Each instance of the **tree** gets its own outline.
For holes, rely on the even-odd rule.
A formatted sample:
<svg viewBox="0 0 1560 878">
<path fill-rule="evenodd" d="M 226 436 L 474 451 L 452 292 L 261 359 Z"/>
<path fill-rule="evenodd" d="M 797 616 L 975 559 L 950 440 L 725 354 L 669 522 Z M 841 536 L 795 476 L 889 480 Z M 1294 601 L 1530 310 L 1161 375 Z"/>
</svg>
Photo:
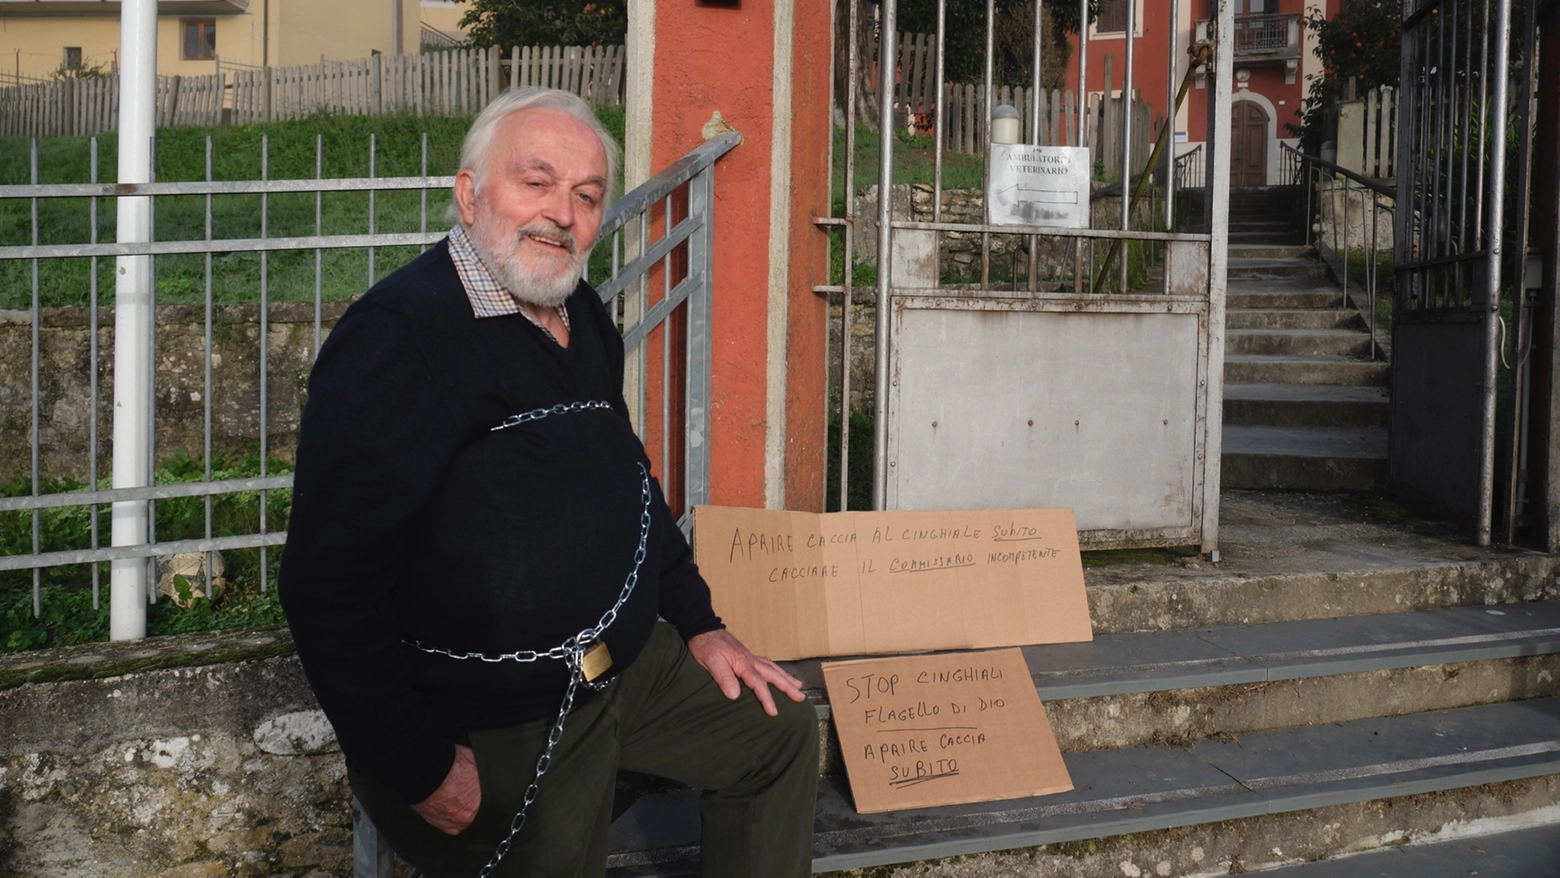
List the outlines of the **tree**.
<svg viewBox="0 0 1560 878">
<path fill-rule="evenodd" d="M 1323 64 L 1323 75 L 1311 80 L 1300 126 L 1288 125 L 1290 132 L 1302 138 L 1303 150 L 1316 154 L 1325 138 L 1332 107 L 1345 95 L 1352 77 L 1356 95 L 1383 85 L 1396 86 L 1399 80 L 1401 40 L 1401 0 L 1351 0 L 1330 20 L 1318 9 L 1312 9 L 1304 23 L 1318 41 L 1314 52 Z"/>
<path fill-rule="evenodd" d="M 479 46 L 497 45 L 502 48 L 520 45 L 619 45 L 625 43 L 627 27 L 627 0 L 470 0 L 470 7 L 459 23 L 466 28 L 473 43 Z"/>
</svg>

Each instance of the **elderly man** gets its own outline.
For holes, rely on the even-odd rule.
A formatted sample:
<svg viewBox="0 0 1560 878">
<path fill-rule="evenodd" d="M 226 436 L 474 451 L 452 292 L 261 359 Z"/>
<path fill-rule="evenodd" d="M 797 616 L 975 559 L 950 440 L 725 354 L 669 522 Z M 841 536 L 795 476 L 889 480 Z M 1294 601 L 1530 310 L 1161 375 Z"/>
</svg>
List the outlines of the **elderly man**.
<svg viewBox="0 0 1560 878">
<path fill-rule="evenodd" d="M 476 119 L 463 145 L 452 210 L 458 222 L 446 239 L 374 287 L 345 313 L 318 355 L 300 436 L 292 517 L 280 575 L 281 595 L 306 673 L 341 742 L 353 790 L 399 854 L 431 875 L 601 875 L 618 768 L 654 774 L 702 788 L 703 873 L 714 876 L 808 875 L 817 752 L 816 721 L 794 678 L 750 652 L 723 629 L 631 427 L 622 395 L 624 349 L 600 297 L 579 279 L 609 202 L 617 148 L 586 105 L 566 92 L 521 89 L 501 96 Z"/>
</svg>

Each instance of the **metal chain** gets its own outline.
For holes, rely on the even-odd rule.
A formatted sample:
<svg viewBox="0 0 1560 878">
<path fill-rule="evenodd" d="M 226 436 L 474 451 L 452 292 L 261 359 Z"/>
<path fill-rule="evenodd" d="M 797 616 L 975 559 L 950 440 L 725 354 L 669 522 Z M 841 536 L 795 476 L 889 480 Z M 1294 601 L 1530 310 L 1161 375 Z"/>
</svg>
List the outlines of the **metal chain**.
<svg viewBox="0 0 1560 878">
<path fill-rule="evenodd" d="M 533 409 L 529 411 L 511 416 L 497 426 L 489 430 L 494 432 L 545 418 L 549 416 L 591 410 L 610 410 L 611 406 L 609 402 L 598 400 L 578 402 L 556 404 L 550 407 Z"/>
<path fill-rule="evenodd" d="M 478 878 L 488 878 L 511 849 L 514 840 L 525 824 L 528 810 L 539 794 L 540 780 L 549 767 L 579 686 L 584 685 L 598 692 L 610 684 L 611 678 L 595 682 L 584 678 L 583 654 L 616 619 L 637 585 L 641 567 L 646 557 L 651 518 L 652 495 L 648 471 L 642 462 L 637 464 L 640 471 L 641 493 L 640 532 L 632 568 L 616 601 L 600 618 L 596 624 L 573 635 L 558 646 L 545 651 L 524 650 L 496 655 L 474 652 L 457 653 L 448 649 L 426 646 L 412 639 L 405 642 L 421 651 L 460 660 L 533 662 L 545 658 L 565 661 L 570 677 L 557 714 L 519 809 L 512 819 L 507 834 L 498 844 L 493 855 L 478 873 Z M 497 431 L 555 415 L 589 410 L 610 409 L 610 404 L 603 401 L 586 401 L 536 409 L 510 417 L 492 430 Z"/>
<path fill-rule="evenodd" d="M 525 663 L 548 659 L 569 661 L 572 666 L 585 651 L 615 620 L 637 584 L 641 567 L 647 553 L 648 538 L 651 522 L 651 494 L 648 473 L 643 463 L 638 463 L 641 477 L 641 501 L 640 532 L 632 568 L 614 604 L 605 611 L 593 627 L 584 629 L 567 639 L 561 644 L 545 651 L 524 650 L 508 653 L 458 652 L 445 648 L 426 645 L 416 640 L 405 640 L 407 644 L 423 652 L 460 660 L 478 660 L 491 663 L 510 661 Z M 587 685 L 599 690 L 605 685 L 586 681 Z"/>
</svg>

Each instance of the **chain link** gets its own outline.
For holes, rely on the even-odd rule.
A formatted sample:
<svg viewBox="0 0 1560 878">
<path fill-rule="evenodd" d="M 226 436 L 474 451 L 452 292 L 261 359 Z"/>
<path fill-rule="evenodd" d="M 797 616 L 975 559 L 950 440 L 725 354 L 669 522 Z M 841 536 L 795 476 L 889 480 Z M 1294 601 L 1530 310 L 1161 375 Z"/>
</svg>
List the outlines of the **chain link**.
<svg viewBox="0 0 1560 878">
<path fill-rule="evenodd" d="M 611 410 L 610 402 L 598 400 L 591 401 L 578 401 L 566 404 L 556 404 L 550 407 L 539 408 L 511 416 L 497 426 L 489 430 L 493 432 L 517 426 L 550 416 L 592 410 Z"/>
<path fill-rule="evenodd" d="M 646 557 L 651 520 L 652 495 L 648 471 L 642 462 L 637 464 L 640 472 L 641 496 L 640 533 L 632 567 L 616 601 L 591 628 L 583 629 L 557 646 L 545 651 L 525 650 L 495 655 L 478 652 L 457 652 L 444 648 L 426 646 L 415 640 L 404 641 L 409 645 L 423 652 L 460 660 L 534 662 L 542 659 L 563 660 L 569 671 L 569 679 L 560 706 L 560 710 L 552 725 L 519 809 L 512 819 L 507 834 L 498 844 L 493 855 L 478 873 L 478 878 L 488 878 L 507 854 L 525 824 L 528 810 L 538 796 L 540 781 L 549 768 L 554 751 L 561 737 L 566 719 L 572 708 L 578 688 L 583 685 L 599 692 L 611 683 L 611 678 L 604 678 L 597 682 L 585 679 L 583 668 L 583 654 L 616 619 L 637 585 L 641 567 Z M 610 410 L 610 403 L 598 400 L 555 405 L 511 416 L 491 431 L 502 430 L 554 415 L 593 410 Z"/>
</svg>

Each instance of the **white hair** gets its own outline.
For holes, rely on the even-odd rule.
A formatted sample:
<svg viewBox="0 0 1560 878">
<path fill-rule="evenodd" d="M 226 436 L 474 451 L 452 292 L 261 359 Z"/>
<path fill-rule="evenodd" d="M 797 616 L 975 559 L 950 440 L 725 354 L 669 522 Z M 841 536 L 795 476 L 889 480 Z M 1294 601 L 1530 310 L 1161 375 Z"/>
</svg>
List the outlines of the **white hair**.
<svg viewBox="0 0 1560 878">
<path fill-rule="evenodd" d="M 513 114 L 529 109 L 544 108 L 560 110 L 578 118 L 589 127 L 601 143 L 607 162 L 607 184 L 602 203 L 603 212 L 610 207 L 620 152 L 619 146 L 585 102 L 573 93 L 555 89 L 528 87 L 505 91 L 487 105 L 475 119 L 462 144 L 459 170 L 471 170 L 474 174 L 475 189 L 480 190 L 484 172 L 497 130 L 502 121 Z M 446 211 L 446 219 L 453 224 L 460 221 L 459 206 L 453 199 Z"/>
</svg>

